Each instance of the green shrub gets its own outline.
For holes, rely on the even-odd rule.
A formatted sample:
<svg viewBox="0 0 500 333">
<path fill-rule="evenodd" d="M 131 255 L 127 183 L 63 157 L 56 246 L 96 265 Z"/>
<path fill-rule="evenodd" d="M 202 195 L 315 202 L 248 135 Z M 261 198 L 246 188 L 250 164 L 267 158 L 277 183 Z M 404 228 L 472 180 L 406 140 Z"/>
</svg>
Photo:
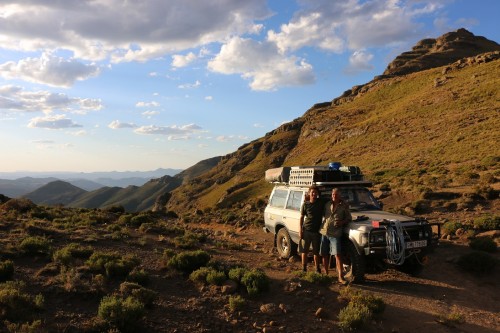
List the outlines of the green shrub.
<svg viewBox="0 0 500 333">
<path fill-rule="evenodd" d="M 8 321 L 4 322 L 7 332 L 12 333 L 44 333 L 47 331 L 46 330 L 42 328 L 42 321 L 40 320 L 35 320 L 30 324 L 29 322 L 25 323 L 12 323 Z"/>
<path fill-rule="evenodd" d="M 192 282 L 204 284 L 207 282 L 207 277 L 210 272 L 214 272 L 217 271 L 213 268 L 209 267 L 201 267 L 198 269 L 193 271 L 189 276 L 189 280 L 194 281 Z"/>
<path fill-rule="evenodd" d="M 263 292 L 269 290 L 269 279 L 264 272 L 258 269 L 254 269 L 250 271 L 247 271 L 242 278 L 241 282 L 247 289 L 248 295 L 255 295 Z"/>
<path fill-rule="evenodd" d="M 243 309 L 244 307 L 246 302 L 244 298 L 240 295 L 231 295 L 229 298 L 229 308 L 231 312 L 235 312 Z"/>
<path fill-rule="evenodd" d="M 445 315 L 440 315 L 438 319 L 438 322 L 444 325 L 452 328 L 459 324 L 461 324 L 465 322 L 465 320 L 462 314 L 454 311 L 452 311 L 452 312 Z"/>
<path fill-rule="evenodd" d="M 36 207 L 36 206 L 31 200 L 24 198 L 21 198 L 17 199 L 11 199 L 1 205 L 1 209 L 5 211 L 13 211 L 19 213 L 25 213 Z"/>
<path fill-rule="evenodd" d="M 221 271 L 211 270 L 207 275 L 206 280 L 208 284 L 213 285 L 221 286 L 227 279 L 225 272 Z"/>
<path fill-rule="evenodd" d="M 174 245 L 179 248 L 184 249 L 189 249 L 194 248 L 199 246 L 199 243 L 202 243 L 206 241 L 206 236 L 202 234 L 188 232 L 183 235 L 179 236 L 174 239 Z"/>
<path fill-rule="evenodd" d="M 127 277 L 127 281 L 129 281 L 137 283 L 144 286 L 148 284 L 149 282 L 149 276 L 147 272 L 143 269 L 137 270 L 139 269 L 134 269 L 129 273 Z"/>
<path fill-rule="evenodd" d="M 198 250 L 194 251 L 189 251 L 180 253 L 173 256 L 168 262 L 168 266 L 188 274 L 199 268 L 204 266 L 208 263 L 210 259 L 210 255 L 206 252 L 202 250 Z"/>
<path fill-rule="evenodd" d="M 361 328 L 368 324 L 372 316 L 372 314 L 367 306 L 363 304 L 350 302 L 345 308 L 341 309 L 338 316 L 339 322 L 339 327 L 344 331 L 351 331 L 356 329 Z"/>
<path fill-rule="evenodd" d="M 132 332 L 136 330 L 139 322 L 142 318 L 145 312 L 143 303 L 131 296 L 124 299 L 118 296 L 105 296 L 100 302 L 98 310 L 98 317 L 110 324 L 117 327 L 119 330 L 127 332 Z"/>
<path fill-rule="evenodd" d="M 44 237 L 38 236 L 29 236 L 24 239 L 20 244 L 20 248 L 25 254 L 36 255 L 40 254 L 44 255 L 48 255 L 51 250 L 51 241 Z"/>
<path fill-rule="evenodd" d="M 151 306 L 157 297 L 157 293 L 150 289 L 144 287 L 136 283 L 130 282 L 124 282 L 120 284 L 120 293 L 125 297 L 131 296 L 135 298 L 141 302 L 146 306 Z"/>
<path fill-rule="evenodd" d="M 12 281 L 7 281 L 7 282 L 0 284 L 0 309 L 2 309 L 2 318 L 5 319 L 18 321 L 29 317 L 33 315 L 33 312 L 40 310 L 43 306 L 43 296 L 39 295 L 34 297 L 24 292 L 25 286 L 24 282 Z"/>
<path fill-rule="evenodd" d="M 134 256 L 130 255 L 120 256 L 119 254 L 115 253 L 94 252 L 86 262 L 87 266 L 94 272 L 105 272 L 107 277 L 124 277 L 128 275 L 139 263 L 139 259 Z"/>
<path fill-rule="evenodd" d="M 307 281 L 311 283 L 323 285 L 327 285 L 331 284 L 333 280 L 333 276 L 328 275 L 324 275 L 313 271 L 309 271 L 301 277 L 302 280 Z"/>
<path fill-rule="evenodd" d="M 0 282 L 4 282 L 8 280 L 11 280 L 14 274 L 14 264 L 11 260 L 8 260 L 0 262 Z"/>
<path fill-rule="evenodd" d="M 88 259 L 93 252 L 93 248 L 84 246 L 75 243 L 71 243 L 66 246 L 60 249 L 55 251 L 53 255 L 53 261 L 61 264 L 65 266 L 69 266 L 75 263 L 79 259 Z"/>
<path fill-rule="evenodd" d="M 474 220 L 473 224 L 475 229 L 484 230 L 484 231 L 495 230 L 499 230 L 500 228 L 500 216 L 496 215 L 492 216 L 493 215 L 485 215 L 475 219 Z"/>
<path fill-rule="evenodd" d="M 141 214 L 134 216 L 130 219 L 129 224 L 130 226 L 135 227 L 140 227 L 143 223 L 154 222 L 151 217 L 151 216 L 144 214 Z"/>
<path fill-rule="evenodd" d="M 371 294 L 359 293 L 359 294 L 352 297 L 350 302 L 353 303 L 359 303 L 359 304 L 367 306 L 371 313 L 374 314 L 380 314 L 384 312 L 386 306 L 382 298 L 380 297 L 375 296 Z"/>
<path fill-rule="evenodd" d="M 492 272 L 497 264 L 497 260 L 493 257 L 487 253 L 479 251 L 474 251 L 460 256 L 457 263 L 459 267 L 466 271 L 473 273 L 480 274 L 486 274 Z"/>
<path fill-rule="evenodd" d="M 442 226 L 443 233 L 450 234 L 455 234 L 455 233 L 458 229 L 463 228 L 463 227 L 462 223 L 453 221 L 447 221 L 449 222 L 445 222 Z"/>
<path fill-rule="evenodd" d="M 121 225 L 130 225 L 130 222 L 133 215 L 131 214 L 123 214 L 125 215 L 121 215 L 118 219 L 118 221 L 117 223 Z"/>
<path fill-rule="evenodd" d="M 240 284 L 243 277 L 248 271 L 248 269 L 241 267 L 236 267 L 229 270 L 228 275 L 229 279 L 230 279 Z"/>
</svg>

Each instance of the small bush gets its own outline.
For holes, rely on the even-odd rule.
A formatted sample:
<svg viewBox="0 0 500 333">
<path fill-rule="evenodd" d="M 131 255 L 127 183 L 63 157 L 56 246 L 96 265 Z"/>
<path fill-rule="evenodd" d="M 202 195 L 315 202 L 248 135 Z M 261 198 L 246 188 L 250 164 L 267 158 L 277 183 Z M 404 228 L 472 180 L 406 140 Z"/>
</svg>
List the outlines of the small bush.
<svg viewBox="0 0 500 333">
<path fill-rule="evenodd" d="M 206 265 L 210 259 L 210 255 L 206 252 L 202 250 L 195 251 L 189 251 L 180 253 L 173 256 L 168 262 L 168 266 L 183 272 L 189 274 L 195 270 Z"/>
<path fill-rule="evenodd" d="M 191 249 L 199 246 L 199 243 L 202 243 L 206 241 L 206 236 L 202 234 L 192 233 L 188 232 L 183 235 L 179 236 L 174 239 L 174 243 L 176 247 L 183 249 Z"/>
<path fill-rule="evenodd" d="M 14 264 L 11 260 L 8 260 L 0 262 L 0 282 L 4 282 L 8 280 L 11 280 L 14 274 Z"/>
<path fill-rule="evenodd" d="M 145 288 L 137 283 L 129 282 L 123 282 L 120 286 L 120 293 L 125 297 L 131 296 L 135 298 L 141 302 L 146 306 L 151 306 L 157 297 L 157 293 L 151 289 Z"/>
<path fill-rule="evenodd" d="M 458 229 L 463 228 L 463 227 L 462 223 L 453 221 L 447 221 L 449 222 L 445 222 L 442 226 L 443 233 L 450 234 L 455 234 L 455 233 Z"/>
<path fill-rule="evenodd" d="M 262 270 L 254 269 L 250 271 L 247 271 L 242 278 L 241 282 L 247 289 L 248 294 L 252 296 L 252 295 L 256 295 L 265 291 L 269 290 L 269 279 Z"/>
<path fill-rule="evenodd" d="M 351 331 L 360 328 L 364 327 L 371 320 L 372 314 L 367 306 L 363 304 L 355 303 L 349 303 L 346 308 L 341 309 L 338 316 L 339 322 L 339 327 L 344 331 Z"/>
<path fill-rule="evenodd" d="M 382 298 L 369 294 L 359 293 L 361 294 L 356 295 L 351 298 L 351 303 L 360 303 L 358 304 L 366 305 L 372 314 L 380 314 L 384 312 L 386 306 Z"/>
<path fill-rule="evenodd" d="M 240 284 L 243 277 L 248 271 L 248 269 L 241 267 L 237 267 L 230 269 L 228 273 L 229 279 L 230 279 Z"/>
<path fill-rule="evenodd" d="M 235 295 L 234 297 L 232 294 L 229 298 L 229 308 L 231 312 L 235 312 L 243 309 L 246 303 L 245 299 L 240 295 Z"/>
<path fill-rule="evenodd" d="M 207 283 L 211 285 L 215 285 L 220 286 L 226 281 L 227 277 L 225 273 L 226 272 L 213 270 L 208 273 L 206 279 Z"/>
<path fill-rule="evenodd" d="M 133 297 L 122 298 L 117 296 L 105 296 L 100 302 L 98 310 L 98 317 L 110 324 L 115 326 L 119 329 L 126 332 L 132 332 L 136 330 L 138 326 L 138 323 L 142 318 L 144 314 L 144 304 L 135 298 Z"/>
<path fill-rule="evenodd" d="M 500 216 L 496 215 L 494 216 L 490 215 L 486 215 L 475 219 L 474 220 L 473 224 L 475 229 L 477 229 L 487 231 L 492 230 L 496 230 L 500 229 Z"/>
<path fill-rule="evenodd" d="M 87 266 L 94 272 L 105 272 L 107 277 L 124 277 L 128 275 L 139 263 L 139 259 L 134 256 L 129 255 L 123 256 L 123 257 L 116 253 L 112 253 L 94 252 L 86 262 Z"/>
<path fill-rule="evenodd" d="M 492 238 L 488 237 L 479 237 L 481 238 L 476 238 L 472 239 L 469 243 L 469 245 L 472 249 L 480 251 L 489 252 L 491 253 L 496 251 L 497 249 L 497 245 L 495 241 Z"/>
<path fill-rule="evenodd" d="M 42 321 L 40 320 L 36 320 L 31 323 L 31 324 L 27 322 L 28 323 L 12 323 L 8 321 L 3 322 L 5 325 L 8 333 L 42 333 L 46 332 L 46 330 L 42 328 Z"/>
<path fill-rule="evenodd" d="M 310 271 L 303 275 L 301 279 L 307 281 L 311 283 L 322 285 L 327 285 L 331 284 L 333 280 L 333 276 L 325 275 L 312 271 Z"/>
<path fill-rule="evenodd" d="M 93 252 L 93 249 L 90 247 L 86 247 L 76 243 L 72 243 L 60 249 L 55 251 L 53 255 L 53 261 L 61 264 L 65 266 L 69 266 L 75 263 L 79 259 L 83 260 L 84 259 L 88 259 Z"/>
<path fill-rule="evenodd" d="M 38 236 L 29 236 L 24 239 L 20 244 L 20 248 L 25 254 L 36 255 L 48 255 L 51 250 L 51 241 L 44 237 Z"/>
<path fill-rule="evenodd" d="M 139 269 L 134 269 L 129 273 L 127 277 L 127 281 L 129 281 L 137 283 L 144 286 L 148 284 L 149 282 L 149 276 L 147 272 L 143 269 L 137 270 Z"/>
<path fill-rule="evenodd" d="M 31 200 L 23 198 L 18 198 L 20 199 L 11 199 L 1 205 L 1 209 L 5 211 L 14 211 L 20 213 L 25 213 L 36 207 L 36 206 Z"/>
<path fill-rule="evenodd" d="M 466 271 L 473 273 L 480 274 L 485 274 L 489 273 L 493 271 L 497 263 L 496 259 L 490 255 L 484 252 L 477 251 L 473 251 L 473 252 L 460 256 L 457 263 L 459 267 Z"/>
<path fill-rule="evenodd" d="M 465 320 L 462 314 L 454 311 L 450 313 L 445 315 L 440 315 L 438 319 L 438 322 L 444 325 L 452 328 L 459 324 L 461 324 L 465 322 Z"/>
<path fill-rule="evenodd" d="M 32 316 L 33 312 L 39 310 L 43 307 L 43 297 L 41 295 L 34 297 L 24 292 L 25 286 L 24 282 L 8 281 L 7 282 L 0 284 L 0 309 L 2 309 L 2 318 L 4 319 L 18 321 Z"/>
<path fill-rule="evenodd" d="M 213 268 L 209 267 L 202 267 L 198 269 L 193 271 L 189 276 L 189 280 L 194 281 L 192 282 L 204 284 L 207 282 L 207 277 L 210 272 L 214 272 L 217 271 Z"/>
</svg>

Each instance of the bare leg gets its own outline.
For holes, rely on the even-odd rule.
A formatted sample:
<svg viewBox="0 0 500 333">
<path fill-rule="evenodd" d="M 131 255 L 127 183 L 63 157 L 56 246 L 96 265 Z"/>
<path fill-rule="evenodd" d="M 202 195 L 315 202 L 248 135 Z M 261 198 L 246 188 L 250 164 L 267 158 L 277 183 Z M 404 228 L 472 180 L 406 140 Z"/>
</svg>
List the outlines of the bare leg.
<svg viewBox="0 0 500 333">
<path fill-rule="evenodd" d="M 302 262 L 302 266 L 304 271 L 308 270 L 307 269 L 307 255 L 308 255 L 305 251 L 301 254 Z"/>
<path fill-rule="evenodd" d="M 317 255 L 312 256 L 314 257 L 314 262 L 316 269 L 318 273 L 321 273 L 320 264 L 320 257 L 321 256 Z"/>
<path fill-rule="evenodd" d="M 325 269 L 325 274 L 328 275 L 329 273 L 330 256 L 331 255 L 324 255 L 326 256 L 322 256 L 322 262 Z"/>
<path fill-rule="evenodd" d="M 336 261 L 336 266 L 338 277 L 338 281 L 341 283 L 346 283 L 346 282 L 343 276 L 343 264 L 341 255 L 335 255 Z"/>
</svg>

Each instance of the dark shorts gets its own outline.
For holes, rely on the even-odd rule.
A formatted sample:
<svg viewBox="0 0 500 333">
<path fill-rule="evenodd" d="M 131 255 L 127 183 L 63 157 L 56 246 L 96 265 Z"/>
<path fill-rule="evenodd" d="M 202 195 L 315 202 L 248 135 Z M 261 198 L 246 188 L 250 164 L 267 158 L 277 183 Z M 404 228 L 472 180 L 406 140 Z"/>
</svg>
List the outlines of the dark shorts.
<svg viewBox="0 0 500 333">
<path fill-rule="evenodd" d="M 312 245 L 312 251 L 313 255 L 319 255 L 320 246 L 321 240 L 321 234 L 317 232 L 313 232 L 304 230 L 303 233 L 303 238 L 300 242 L 299 247 L 299 253 L 307 253 Z"/>
<path fill-rule="evenodd" d="M 331 255 L 336 255 L 341 253 L 341 240 L 340 238 L 330 237 L 323 235 L 322 236 L 321 240 L 320 255 L 324 256 Z"/>
</svg>

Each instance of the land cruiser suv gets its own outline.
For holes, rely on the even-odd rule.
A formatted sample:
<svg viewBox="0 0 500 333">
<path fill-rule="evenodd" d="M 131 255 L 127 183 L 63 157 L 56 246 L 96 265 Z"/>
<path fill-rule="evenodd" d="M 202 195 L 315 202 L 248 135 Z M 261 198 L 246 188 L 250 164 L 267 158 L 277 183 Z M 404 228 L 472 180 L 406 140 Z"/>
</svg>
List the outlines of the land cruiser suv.
<svg viewBox="0 0 500 333">
<path fill-rule="evenodd" d="M 372 186 L 371 182 L 365 181 L 359 167 L 331 166 L 327 167 L 320 166 L 306 167 L 285 167 L 266 170 L 266 180 L 275 184 L 264 212 L 264 231 L 273 233 L 278 253 L 283 258 L 288 258 L 296 253 L 299 240 L 299 227 L 300 211 L 306 193 L 311 184 L 318 186 L 322 198 L 329 200 L 333 188 L 339 188 L 343 199 L 349 203 L 353 221 L 344 227 L 342 246 L 345 252 L 344 266 L 346 278 L 353 282 L 362 282 L 366 271 L 385 269 L 392 266 L 409 273 L 418 273 L 426 259 L 427 254 L 437 244 L 439 237 L 439 225 L 437 231 L 437 235 L 433 234 L 432 225 L 425 219 L 408 217 L 383 211 L 381 203 L 377 201 L 367 187 Z"/>
</svg>

